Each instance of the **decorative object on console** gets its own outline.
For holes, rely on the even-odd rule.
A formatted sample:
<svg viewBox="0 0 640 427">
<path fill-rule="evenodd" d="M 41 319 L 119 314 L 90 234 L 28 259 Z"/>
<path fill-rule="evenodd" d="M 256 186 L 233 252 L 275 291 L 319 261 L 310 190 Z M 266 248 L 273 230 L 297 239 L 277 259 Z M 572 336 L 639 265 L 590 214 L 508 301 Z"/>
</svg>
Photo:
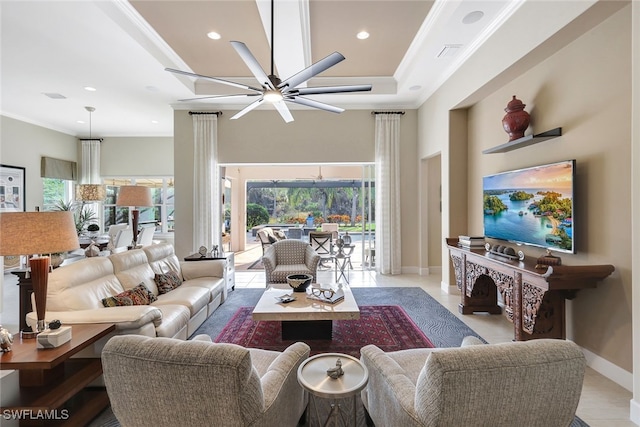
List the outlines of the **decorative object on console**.
<svg viewBox="0 0 640 427">
<path fill-rule="evenodd" d="M 0 255 L 25 255 L 58 253 L 78 249 L 79 244 L 72 212 L 66 211 L 55 211 L 53 212 L 26 212 L 4 213 L 0 215 Z M 50 258 L 47 256 L 30 258 L 31 278 L 36 305 L 37 319 L 37 333 L 45 330 L 45 316 L 49 267 Z"/>
<path fill-rule="evenodd" d="M 206 257 L 207 253 L 207 248 L 204 246 L 200 246 L 199 250 L 198 248 L 198 253 L 199 253 L 201 257 Z"/>
<path fill-rule="evenodd" d="M 504 130 L 508 133 L 510 137 L 509 142 L 523 137 L 525 132 L 529 125 L 530 117 L 528 113 L 523 109 L 526 105 L 514 95 L 511 101 L 507 105 L 505 109 L 506 115 L 503 117 L 502 122 Z"/>
<path fill-rule="evenodd" d="M 136 207 L 147 207 L 153 205 L 150 188 L 149 187 L 133 185 L 120 186 L 116 204 L 118 206 L 133 207 L 132 214 L 132 227 L 133 235 L 132 246 L 135 247 L 137 243 L 138 233 L 139 211 Z"/>
<path fill-rule="evenodd" d="M 561 258 L 556 256 L 552 255 L 550 250 L 547 248 L 546 255 L 542 256 L 537 259 L 537 263 L 535 267 L 537 269 L 542 268 L 540 269 L 545 269 L 549 266 L 557 266 L 561 265 Z"/>
<path fill-rule="evenodd" d="M 525 259 L 525 255 L 524 255 L 523 251 L 516 251 L 511 247 L 504 245 L 497 244 L 491 245 L 490 243 L 486 243 L 485 248 L 489 253 L 497 255 L 513 260 L 517 259 L 521 261 Z"/>
</svg>

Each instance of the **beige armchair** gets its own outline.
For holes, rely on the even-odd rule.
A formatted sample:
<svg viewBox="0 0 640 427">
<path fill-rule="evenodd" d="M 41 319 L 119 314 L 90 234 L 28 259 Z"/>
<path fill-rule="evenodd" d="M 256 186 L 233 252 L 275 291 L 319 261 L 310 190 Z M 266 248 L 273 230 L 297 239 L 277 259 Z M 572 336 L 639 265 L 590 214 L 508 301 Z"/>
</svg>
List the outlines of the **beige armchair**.
<svg viewBox="0 0 640 427">
<path fill-rule="evenodd" d="M 312 282 L 316 283 L 316 274 L 320 256 L 312 248 L 309 244 L 303 241 L 295 239 L 286 239 L 274 243 L 266 249 L 262 259 L 265 270 L 266 286 L 272 283 L 286 283 L 286 277 L 291 274 L 309 274 L 313 276 Z"/>
<path fill-rule="evenodd" d="M 577 345 L 569 341 L 545 339 L 490 345 L 467 345 L 471 339 L 465 338 L 462 348 L 420 349 L 407 350 L 385 353 L 373 344 L 361 348 L 361 359 L 369 371 L 369 382 L 362 394 L 362 399 L 370 418 L 376 426 L 488 426 L 567 427 L 572 423 L 580 397 L 585 369 L 585 358 Z"/>
<path fill-rule="evenodd" d="M 172 427 L 177 425 L 226 426 L 296 426 L 304 413 L 308 397 L 297 382 L 297 368 L 309 355 L 309 346 L 300 342 L 293 344 L 282 352 L 246 348 L 231 344 L 218 344 L 199 340 L 185 341 L 168 338 L 152 338 L 135 335 L 124 335 L 111 338 L 102 351 L 103 376 L 113 412 L 121 425 L 129 427 Z"/>
</svg>

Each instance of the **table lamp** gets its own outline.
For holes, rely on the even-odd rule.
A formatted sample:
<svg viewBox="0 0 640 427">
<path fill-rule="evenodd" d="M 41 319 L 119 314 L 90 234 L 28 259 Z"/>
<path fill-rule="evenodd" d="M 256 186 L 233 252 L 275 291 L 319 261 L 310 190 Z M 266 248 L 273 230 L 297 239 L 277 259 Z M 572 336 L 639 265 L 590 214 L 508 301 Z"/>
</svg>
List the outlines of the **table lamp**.
<svg viewBox="0 0 640 427">
<path fill-rule="evenodd" d="M 106 190 L 104 185 L 94 184 L 80 184 L 76 186 L 76 195 L 75 199 L 78 201 L 89 202 L 98 202 L 103 201 L 106 197 Z"/>
<path fill-rule="evenodd" d="M 135 207 L 145 206 L 151 206 L 153 205 L 150 188 L 143 186 L 127 185 L 129 186 L 120 186 L 118 196 L 116 202 L 116 206 L 121 206 L 134 207 L 132 211 L 132 224 L 133 238 L 132 247 L 135 247 L 137 243 L 138 231 L 139 210 L 135 209 Z"/>
<path fill-rule="evenodd" d="M 37 333 L 45 329 L 45 320 L 47 289 L 50 260 L 49 256 L 39 256 L 43 254 L 47 254 L 70 251 L 79 248 L 79 243 L 72 212 L 68 211 L 58 211 L 54 212 L 13 212 L 0 214 L 0 255 L 37 255 L 29 260 L 33 290 L 35 297 L 37 317 Z"/>
</svg>

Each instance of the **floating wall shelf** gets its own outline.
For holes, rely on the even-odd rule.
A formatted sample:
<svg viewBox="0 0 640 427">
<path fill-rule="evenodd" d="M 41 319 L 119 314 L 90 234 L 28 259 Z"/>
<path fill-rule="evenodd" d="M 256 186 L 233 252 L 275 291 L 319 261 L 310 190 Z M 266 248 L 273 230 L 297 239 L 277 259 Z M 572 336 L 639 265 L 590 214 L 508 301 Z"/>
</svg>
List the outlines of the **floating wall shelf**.
<svg viewBox="0 0 640 427">
<path fill-rule="evenodd" d="M 560 127 L 535 135 L 529 135 L 483 151 L 483 154 L 501 153 L 510 151 L 521 148 L 554 138 L 558 137 L 562 135 L 562 128 Z"/>
</svg>

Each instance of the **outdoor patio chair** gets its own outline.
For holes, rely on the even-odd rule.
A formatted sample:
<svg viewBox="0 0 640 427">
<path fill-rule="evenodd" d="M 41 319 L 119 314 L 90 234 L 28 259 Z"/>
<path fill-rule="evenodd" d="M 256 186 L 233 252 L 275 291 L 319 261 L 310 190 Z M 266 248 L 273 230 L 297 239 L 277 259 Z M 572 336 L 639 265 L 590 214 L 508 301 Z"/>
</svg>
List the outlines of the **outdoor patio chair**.
<svg viewBox="0 0 640 427">
<path fill-rule="evenodd" d="M 319 263 L 320 267 L 326 267 L 325 263 L 333 261 L 333 239 L 332 232 L 309 232 L 309 244 L 321 258 Z"/>
<path fill-rule="evenodd" d="M 339 235 L 339 224 L 335 223 L 322 223 L 321 226 L 321 231 L 324 232 L 330 232 L 332 233 L 332 237 L 334 241 L 338 239 Z"/>
</svg>

